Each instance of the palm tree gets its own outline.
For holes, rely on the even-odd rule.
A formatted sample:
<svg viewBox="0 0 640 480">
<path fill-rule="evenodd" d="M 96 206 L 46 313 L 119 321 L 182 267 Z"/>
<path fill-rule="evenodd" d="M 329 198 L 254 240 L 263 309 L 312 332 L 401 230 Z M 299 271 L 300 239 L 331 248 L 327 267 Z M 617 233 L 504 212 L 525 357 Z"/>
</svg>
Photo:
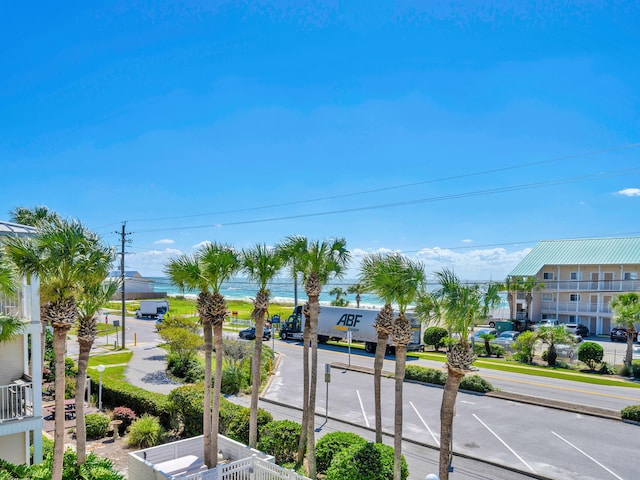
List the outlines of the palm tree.
<svg viewBox="0 0 640 480">
<path fill-rule="evenodd" d="M 41 314 L 43 322 L 50 323 L 54 331 L 54 347 L 56 371 L 55 384 L 55 407 L 58 412 L 64 412 L 65 368 L 66 335 L 76 321 L 78 315 L 77 300 L 84 282 L 97 274 L 92 252 L 103 247 L 99 237 L 85 228 L 79 221 L 55 218 L 47 222 L 42 222 L 37 225 L 35 238 L 10 238 L 6 240 L 6 250 L 9 256 L 17 267 L 19 273 L 29 278 L 37 274 L 41 280 L 41 298 L 46 301 L 41 305 Z M 62 466 L 64 450 L 64 415 L 57 415 L 55 421 L 54 446 L 54 459 L 52 471 L 52 480 L 60 480 L 62 476 Z"/>
<path fill-rule="evenodd" d="M 629 367 L 632 363 L 633 353 L 633 341 L 636 335 L 635 323 L 640 320 L 640 295 L 636 292 L 621 293 L 611 301 L 611 306 L 615 314 L 616 321 L 621 325 L 627 327 L 627 350 L 625 358 L 625 365 Z"/>
<path fill-rule="evenodd" d="M 398 307 L 398 316 L 395 320 L 391 333 L 393 339 L 396 359 L 395 368 L 395 399 L 394 432 L 394 480 L 401 480 L 401 463 L 403 404 L 403 385 L 406 367 L 406 352 L 407 346 L 413 338 L 414 332 L 409 321 L 406 317 L 406 309 L 415 299 L 418 293 L 423 287 L 425 278 L 424 267 L 420 262 L 413 261 L 401 255 L 391 255 L 390 259 L 392 264 L 391 273 L 395 280 L 395 290 L 394 299 Z"/>
<path fill-rule="evenodd" d="M 544 283 L 540 282 L 533 276 L 529 276 L 527 277 L 523 277 L 521 284 L 521 288 L 525 291 L 526 313 L 525 320 L 525 330 L 527 330 L 530 322 L 531 308 L 533 297 L 533 292 L 541 290 L 545 288 Z"/>
<path fill-rule="evenodd" d="M 319 310 L 319 298 L 322 287 L 332 279 L 342 277 L 350 259 L 350 254 L 346 248 L 346 239 L 340 238 L 335 240 L 315 241 L 308 242 L 305 253 L 301 257 L 300 269 L 303 274 L 305 291 L 309 300 L 309 316 L 305 326 L 305 347 L 310 342 L 311 356 L 311 365 L 309 381 L 308 408 L 307 424 L 302 427 L 307 429 L 307 451 L 308 473 L 311 478 L 316 478 L 315 440 L 314 429 L 315 407 L 317 379 L 317 330 Z"/>
<path fill-rule="evenodd" d="M 345 290 L 340 287 L 335 287 L 329 291 L 330 295 L 335 295 L 335 300 L 332 300 L 331 303 L 332 306 L 346 307 L 349 305 L 349 301 L 344 298 L 347 293 Z"/>
<path fill-rule="evenodd" d="M 17 291 L 17 279 L 15 271 L 13 267 L 6 258 L 1 248 L 0 250 L 0 294 L 9 297 L 14 297 Z M 25 325 L 23 321 L 17 317 L 0 312 L 0 343 L 4 343 L 13 340 L 23 329 Z"/>
<path fill-rule="evenodd" d="M 297 283 L 298 275 L 302 274 L 301 266 L 308 249 L 308 242 L 305 236 L 296 235 L 287 237 L 284 241 L 276 247 L 277 254 L 283 259 L 285 265 L 289 265 L 291 275 L 294 281 L 294 287 L 295 305 L 297 308 L 298 303 L 297 290 Z M 308 304 L 304 308 L 305 318 L 303 336 L 303 410 L 301 424 L 302 425 L 297 454 L 297 462 L 302 464 L 306 450 L 307 434 L 307 426 L 309 415 L 308 403 L 309 399 L 309 324 L 307 320 Z"/>
<path fill-rule="evenodd" d="M 97 278 L 93 283 L 86 284 L 78 300 L 79 320 L 77 339 L 79 345 L 78 368 L 75 401 L 76 414 L 77 464 L 80 465 L 86 463 L 86 425 L 84 415 L 84 394 L 86 386 L 88 361 L 91 349 L 97 335 L 97 317 L 101 309 L 115 294 L 120 286 L 119 281 L 111 281 L 104 283 Z M 102 281 L 109 274 L 111 262 L 115 259 L 115 252 L 106 248 L 102 253 L 101 258 L 96 258 L 104 267 Z"/>
<path fill-rule="evenodd" d="M 26 207 L 15 207 L 10 213 L 11 221 L 23 225 L 36 227 L 39 223 L 45 222 L 49 223 L 61 219 L 57 212 L 51 210 L 45 206 L 37 206 L 32 208 Z"/>
<path fill-rule="evenodd" d="M 360 270 L 359 285 L 374 293 L 386 302 L 377 315 L 373 325 L 377 332 L 377 340 L 374 364 L 374 392 L 375 414 L 375 443 L 382 443 L 381 383 L 382 370 L 389 336 L 394 325 L 394 313 L 391 305 L 394 300 L 394 294 L 395 284 L 388 255 L 371 254 L 364 257 L 361 263 Z"/>
<path fill-rule="evenodd" d="M 556 363 L 557 355 L 556 345 L 561 344 L 571 344 L 575 343 L 572 335 L 561 325 L 554 326 L 542 326 L 536 334 L 536 337 L 544 343 L 548 345 L 547 358 L 547 362 L 550 367 L 555 367 Z"/>
<path fill-rule="evenodd" d="M 282 257 L 273 249 L 269 248 L 265 245 L 258 244 L 251 249 L 242 251 L 242 261 L 243 269 L 249 279 L 255 281 L 259 287 L 254 303 L 254 307 L 251 316 L 255 322 L 255 350 L 252 362 L 252 385 L 249 428 L 249 444 L 252 448 L 256 448 L 258 433 L 257 425 L 258 415 L 258 401 L 261 373 L 262 346 L 265 316 L 268 312 L 269 302 L 269 291 L 267 285 L 279 272 L 284 264 Z"/>
<path fill-rule="evenodd" d="M 463 285 L 455 274 L 447 269 L 434 273 L 440 287 L 434 294 L 423 293 L 431 298 L 419 300 L 419 304 L 427 306 L 416 310 L 424 321 L 439 323 L 451 333 L 457 333 L 460 337 L 459 341 L 452 343 L 447 354 L 447 360 L 446 364 L 448 373 L 443 394 L 440 414 L 441 420 L 441 438 L 439 468 L 439 475 L 441 480 L 448 480 L 452 440 L 452 430 L 455 402 L 460 383 L 465 374 L 472 370 L 472 365 L 475 358 L 468 337 L 473 327 L 478 320 L 486 316 L 489 302 L 484 300 L 485 292 L 477 285 Z"/>
<path fill-rule="evenodd" d="M 171 259 L 165 268 L 165 272 L 173 284 L 182 290 L 195 289 L 200 291 L 197 300 L 197 308 L 203 328 L 205 355 L 205 389 L 203 423 L 205 464 L 210 468 L 217 466 L 220 397 L 223 359 L 222 326 L 227 310 L 226 302 L 220 291 L 222 284 L 238 271 L 240 264 L 236 253 L 230 246 L 212 243 L 204 246 L 193 255 L 184 255 Z M 212 352 L 214 348 L 211 336 L 215 337 L 216 365 L 215 375 L 212 374 Z M 213 391 L 211 391 L 212 375 L 214 380 Z"/>
<path fill-rule="evenodd" d="M 351 294 L 355 294 L 356 306 L 356 308 L 360 308 L 361 294 L 366 292 L 365 287 L 361 284 L 363 283 L 358 282 L 358 283 L 351 285 L 347 288 L 347 292 Z"/>
</svg>

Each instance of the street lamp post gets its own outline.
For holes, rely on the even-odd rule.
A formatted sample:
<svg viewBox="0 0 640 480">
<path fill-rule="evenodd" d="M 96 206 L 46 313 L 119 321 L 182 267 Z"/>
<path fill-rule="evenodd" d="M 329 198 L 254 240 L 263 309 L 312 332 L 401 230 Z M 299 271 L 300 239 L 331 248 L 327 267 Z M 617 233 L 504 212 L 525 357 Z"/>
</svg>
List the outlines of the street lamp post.
<svg viewBox="0 0 640 480">
<path fill-rule="evenodd" d="M 99 378 L 99 411 L 102 411 L 102 375 L 105 369 L 104 365 L 101 364 L 97 366 L 97 369 L 100 375 Z"/>
</svg>

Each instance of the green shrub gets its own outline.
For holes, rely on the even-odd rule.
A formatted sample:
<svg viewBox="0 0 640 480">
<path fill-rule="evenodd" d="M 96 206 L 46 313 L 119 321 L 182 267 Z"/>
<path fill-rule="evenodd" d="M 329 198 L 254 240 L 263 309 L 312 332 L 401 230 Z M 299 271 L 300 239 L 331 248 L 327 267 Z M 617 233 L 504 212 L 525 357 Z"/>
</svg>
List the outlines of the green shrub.
<svg viewBox="0 0 640 480">
<path fill-rule="evenodd" d="M 368 442 L 361 436 L 351 432 L 346 432 L 337 431 L 326 434 L 316 442 L 316 452 L 317 472 L 321 473 L 325 473 L 328 469 L 334 457 L 343 450 L 353 445 L 363 445 Z"/>
<path fill-rule="evenodd" d="M 611 366 L 606 362 L 602 362 L 599 369 L 598 368 L 598 373 L 605 375 L 611 375 L 616 373 L 616 372 L 615 368 Z"/>
<path fill-rule="evenodd" d="M 203 433 L 203 418 L 204 412 L 203 408 L 204 400 L 204 384 L 200 384 L 186 385 L 176 388 L 168 396 L 170 406 L 171 418 L 171 426 L 175 429 L 181 432 L 184 437 L 194 437 Z"/>
<path fill-rule="evenodd" d="M 96 439 L 102 438 L 106 436 L 108 431 L 109 431 L 110 419 L 106 414 L 100 413 L 90 413 L 85 416 L 86 430 L 87 438 Z"/>
<path fill-rule="evenodd" d="M 443 339 L 448 336 L 448 332 L 445 328 L 433 326 L 426 329 L 423 335 L 423 341 L 426 346 L 432 345 L 437 352 L 440 347 L 444 346 Z"/>
<path fill-rule="evenodd" d="M 630 420 L 640 422 L 640 405 L 633 405 L 624 408 L 621 412 L 621 418 L 626 420 Z"/>
<path fill-rule="evenodd" d="M 219 415 L 219 433 L 223 435 L 228 436 L 236 417 L 241 415 L 244 407 L 233 403 L 221 397 L 221 401 Z"/>
<path fill-rule="evenodd" d="M 243 369 L 243 360 L 225 360 L 223 368 L 222 377 L 221 392 L 226 395 L 229 394 L 235 394 L 249 385 L 249 369 Z"/>
<path fill-rule="evenodd" d="M 578 351 L 578 359 L 585 364 L 592 370 L 596 369 L 596 365 L 602 361 L 604 355 L 604 351 L 603 347 L 599 344 L 594 342 L 584 342 L 579 346 Z"/>
<path fill-rule="evenodd" d="M 494 387 L 488 381 L 481 377 L 477 375 L 464 376 L 460 384 L 460 388 L 466 390 L 478 392 L 483 393 L 487 393 L 494 390 Z"/>
<path fill-rule="evenodd" d="M 393 480 L 393 467 L 394 463 L 393 454 L 393 448 L 387 445 L 375 443 L 367 443 L 363 444 L 357 444 L 343 450 L 336 455 L 327 471 L 326 480 Z M 408 476 L 408 468 L 404 456 L 402 456 L 401 479 L 406 480 Z"/>
<path fill-rule="evenodd" d="M 283 463 L 295 461 L 299 439 L 301 432 L 301 425 L 290 420 L 271 421 L 265 425 L 260 429 L 259 436 L 259 441 L 257 445 L 257 449 L 274 456 L 277 464 L 282 465 Z"/>
<path fill-rule="evenodd" d="M 505 350 L 503 346 L 496 344 L 492 344 L 491 346 L 492 354 L 496 357 L 503 357 L 505 354 Z"/>
<path fill-rule="evenodd" d="M 236 410 L 237 414 L 234 417 L 229 426 L 228 436 L 233 439 L 242 443 L 247 444 L 249 443 L 249 427 L 250 409 L 245 407 L 240 406 L 240 410 Z M 273 421 L 272 415 L 268 412 L 262 409 L 258 409 L 258 416 L 257 421 L 258 431 L 260 431 L 263 426 Z"/>
<path fill-rule="evenodd" d="M 133 410 L 139 415 L 146 413 L 155 416 L 159 418 L 163 426 L 168 427 L 170 423 L 169 405 L 168 396 L 164 394 L 151 392 L 122 380 L 111 378 L 107 375 L 103 375 L 102 390 L 102 404 L 107 408 L 112 408 L 119 406 L 126 405 Z M 99 383 L 99 375 L 97 371 L 89 369 L 88 374 L 96 385 Z"/>
<path fill-rule="evenodd" d="M 76 377 L 78 372 L 77 366 L 75 362 L 72 358 L 68 357 L 65 357 L 65 374 L 67 378 L 72 377 Z"/>
<path fill-rule="evenodd" d="M 70 378 L 66 378 L 65 385 L 65 399 L 73 399 L 75 398 L 77 383 L 76 381 L 76 377 L 68 377 Z"/>
<path fill-rule="evenodd" d="M 197 358 L 191 355 L 183 355 L 176 353 L 170 353 L 167 358 L 167 369 L 175 376 L 181 378 L 190 383 L 201 381 L 204 377 L 204 368 Z"/>
<path fill-rule="evenodd" d="M 439 369 L 424 367 L 413 365 L 406 366 L 405 378 L 409 380 L 413 380 L 431 384 L 444 385 L 446 381 L 446 374 L 443 370 Z"/>
<path fill-rule="evenodd" d="M 512 345 L 512 347 L 515 353 L 512 357 L 517 361 L 521 363 L 531 364 L 533 360 L 537 338 L 534 332 L 530 331 L 525 331 L 520 334 Z"/>
<path fill-rule="evenodd" d="M 630 375 L 637 379 L 640 378 L 640 361 L 636 360 L 634 362 L 633 360 L 630 369 Z"/>
<path fill-rule="evenodd" d="M 144 414 L 131 424 L 128 437 L 128 445 L 137 448 L 147 448 L 155 446 L 162 443 L 164 435 L 162 427 L 158 418 L 147 414 Z"/>
</svg>

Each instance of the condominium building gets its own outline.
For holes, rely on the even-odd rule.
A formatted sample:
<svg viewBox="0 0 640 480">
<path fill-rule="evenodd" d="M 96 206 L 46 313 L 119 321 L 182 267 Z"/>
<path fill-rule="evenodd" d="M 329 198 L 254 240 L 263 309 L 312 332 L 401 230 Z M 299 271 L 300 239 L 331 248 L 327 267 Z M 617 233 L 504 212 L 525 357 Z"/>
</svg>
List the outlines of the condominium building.
<svg viewBox="0 0 640 480">
<path fill-rule="evenodd" d="M 608 334 L 615 323 L 610 303 L 615 296 L 620 293 L 640 290 L 640 236 L 626 238 L 607 238 L 541 241 L 532 250 L 510 273 L 510 277 L 533 277 L 539 282 L 540 288 L 533 290 L 530 308 L 531 320 L 557 319 L 561 323 L 581 323 L 589 328 L 590 332 L 598 334 Z M 525 292 L 517 292 L 517 311 L 525 311 Z"/>
<path fill-rule="evenodd" d="M 30 448 L 33 447 L 33 458 L 35 463 L 42 462 L 42 431 L 43 427 L 42 400 L 41 334 L 39 284 L 38 279 L 33 277 L 28 281 L 23 278 L 17 294 L 11 297 L 0 295 L 0 312 L 5 315 L 10 315 L 23 320 L 24 328 L 22 332 L 9 341 L 0 345 L 0 458 L 16 464 L 30 464 Z M 6 236 L 28 236 L 34 234 L 34 228 L 0 221 L 0 245 Z"/>
</svg>

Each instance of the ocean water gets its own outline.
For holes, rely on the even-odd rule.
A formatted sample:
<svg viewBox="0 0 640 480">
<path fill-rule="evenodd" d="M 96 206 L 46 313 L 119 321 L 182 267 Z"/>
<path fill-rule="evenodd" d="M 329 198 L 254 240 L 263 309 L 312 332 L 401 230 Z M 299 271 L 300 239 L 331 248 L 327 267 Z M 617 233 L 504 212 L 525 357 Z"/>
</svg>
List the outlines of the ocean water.
<svg viewBox="0 0 640 480">
<path fill-rule="evenodd" d="M 251 301 L 255 296 L 258 288 L 257 284 L 239 277 L 231 279 L 223 284 L 221 291 L 222 295 L 227 299 Z M 270 301 L 281 303 L 294 303 L 294 291 L 293 280 L 285 278 L 276 279 L 267 286 L 270 291 Z M 169 282 L 167 277 L 147 277 L 155 280 L 155 291 L 166 292 L 170 295 L 182 295 L 195 297 L 199 292 L 195 291 L 181 291 Z M 336 297 L 328 293 L 337 286 L 345 290 L 358 281 L 354 279 L 343 279 L 337 282 L 324 286 L 320 298 L 320 302 L 327 305 Z M 365 293 L 361 295 L 360 306 L 364 308 L 381 308 L 385 303 L 374 294 Z M 505 295 L 501 295 L 502 299 L 501 305 L 491 314 L 495 317 L 508 317 L 508 303 Z M 299 280 L 298 291 L 299 303 L 303 303 L 308 299 Z M 355 294 L 347 294 L 345 298 L 349 301 L 349 307 L 356 307 Z"/>
<path fill-rule="evenodd" d="M 223 284 L 221 290 L 222 295 L 227 299 L 244 300 L 249 301 L 255 297 L 258 287 L 255 283 L 239 277 L 231 279 Z M 270 292 L 270 301 L 281 303 L 294 303 L 294 289 L 293 280 L 285 278 L 275 280 L 268 285 Z M 196 296 L 198 291 L 187 291 L 183 292 L 170 283 L 167 277 L 147 277 L 156 281 L 154 290 L 166 292 L 170 295 L 177 295 Z M 324 304 L 329 304 L 336 297 L 329 294 L 330 290 L 337 286 L 345 290 L 351 285 L 356 283 L 356 280 L 351 281 L 347 279 L 336 283 L 324 286 L 319 301 Z M 360 307 L 380 307 L 385 303 L 373 294 L 361 294 Z M 299 304 L 304 302 L 308 299 L 299 280 L 298 289 Z M 349 306 L 356 307 L 355 294 L 348 294 L 345 298 L 350 302 Z"/>
</svg>

